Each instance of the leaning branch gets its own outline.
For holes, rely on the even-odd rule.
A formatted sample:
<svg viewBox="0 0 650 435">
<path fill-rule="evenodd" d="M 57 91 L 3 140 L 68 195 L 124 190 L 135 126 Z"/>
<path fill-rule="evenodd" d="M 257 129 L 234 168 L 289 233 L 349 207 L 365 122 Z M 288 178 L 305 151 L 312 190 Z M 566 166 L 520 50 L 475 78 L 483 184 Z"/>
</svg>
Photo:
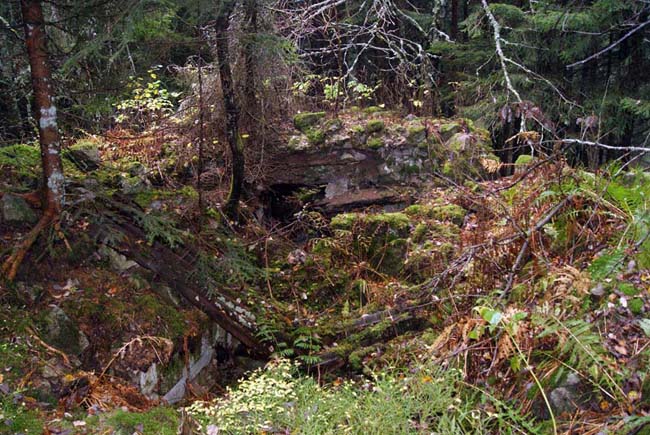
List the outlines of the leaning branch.
<svg viewBox="0 0 650 435">
<path fill-rule="evenodd" d="M 486 0 L 482 0 L 482 5 L 488 19 L 493 30 L 493 37 L 495 44 L 496 52 L 500 62 L 507 88 L 516 98 L 518 102 L 522 102 L 522 99 L 520 95 L 513 85 L 507 68 L 506 62 L 513 62 L 505 56 L 501 43 L 502 39 L 500 33 L 501 33 L 501 29 L 500 25 L 492 13 Z"/>
<path fill-rule="evenodd" d="M 650 24 L 650 20 L 642 23 L 635 27 L 619 39 L 601 50 L 582 60 L 581 61 L 575 62 L 566 66 L 567 69 L 572 68 L 585 64 L 590 61 L 597 58 L 611 50 L 627 39 L 632 35 L 637 32 L 641 30 L 649 24 Z"/>
</svg>

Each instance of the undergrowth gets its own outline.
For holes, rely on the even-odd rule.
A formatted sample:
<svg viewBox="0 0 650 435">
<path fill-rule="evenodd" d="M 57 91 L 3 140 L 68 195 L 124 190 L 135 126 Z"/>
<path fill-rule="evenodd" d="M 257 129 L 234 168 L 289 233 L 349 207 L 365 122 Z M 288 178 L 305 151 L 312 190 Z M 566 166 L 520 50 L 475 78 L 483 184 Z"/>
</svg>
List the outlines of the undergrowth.
<svg viewBox="0 0 650 435">
<path fill-rule="evenodd" d="M 241 381 L 235 389 L 229 389 L 226 397 L 212 402 L 196 402 L 187 408 L 188 412 L 201 423 L 204 433 L 244 434 L 257 433 L 333 434 L 338 433 L 363 434 L 397 434 L 440 433 L 448 434 L 517 433 L 535 433 L 536 428 L 519 415 L 518 411 L 502 402 L 490 403 L 491 397 L 479 397 L 473 390 L 463 385 L 461 371 L 424 366 L 409 371 L 391 370 L 375 374 L 372 379 L 335 382 L 334 386 L 322 387 L 312 378 L 298 375 L 295 365 L 285 360 L 275 360 L 265 369 L 254 372 L 250 378 Z"/>
</svg>

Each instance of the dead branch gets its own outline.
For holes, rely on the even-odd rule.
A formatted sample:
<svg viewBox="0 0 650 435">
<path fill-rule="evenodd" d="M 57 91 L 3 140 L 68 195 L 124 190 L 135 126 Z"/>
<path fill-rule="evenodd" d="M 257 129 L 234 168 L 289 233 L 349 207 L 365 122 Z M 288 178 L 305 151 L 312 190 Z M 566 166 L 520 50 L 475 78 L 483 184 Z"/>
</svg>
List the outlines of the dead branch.
<svg viewBox="0 0 650 435">
<path fill-rule="evenodd" d="M 574 198 L 570 194 L 554 207 L 541 219 L 540 219 L 532 229 L 526 232 L 526 238 L 519 252 L 508 277 L 506 286 L 500 296 L 501 299 L 506 299 L 511 291 L 515 277 L 522 263 L 529 246 L 531 236 L 542 228 L 562 209 Z"/>
<path fill-rule="evenodd" d="M 567 69 L 573 68 L 587 63 L 597 58 L 610 51 L 616 47 L 635 33 L 641 30 L 649 24 L 650 24 L 650 20 L 645 22 L 638 25 L 624 35 L 616 41 L 606 47 L 584 59 L 580 61 L 575 62 L 566 66 Z"/>
<path fill-rule="evenodd" d="M 45 212 L 39 221 L 22 240 L 22 241 L 15 246 L 11 255 L 3 263 L 1 271 L 6 280 L 10 282 L 14 280 L 20 266 L 25 256 L 37 239 L 41 232 L 53 224 L 55 219 L 56 214 L 52 212 Z"/>
<path fill-rule="evenodd" d="M 51 346 L 46 343 L 29 327 L 25 329 L 32 337 L 39 344 L 49 351 L 57 355 L 61 356 L 65 365 L 71 368 L 71 365 L 68 356 L 63 352 Z"/>
</svg>

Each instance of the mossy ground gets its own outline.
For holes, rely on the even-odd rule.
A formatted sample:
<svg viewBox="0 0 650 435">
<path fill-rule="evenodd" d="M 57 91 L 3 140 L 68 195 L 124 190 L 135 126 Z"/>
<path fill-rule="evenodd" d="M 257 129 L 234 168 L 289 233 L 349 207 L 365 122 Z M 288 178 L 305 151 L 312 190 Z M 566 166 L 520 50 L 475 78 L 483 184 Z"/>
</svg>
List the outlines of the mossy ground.
<svg viewBox="0 0 650 435">
<path fill-rule="evenodd" d="M 518 404 L 516 413 L 534 413 L 540 421 L 549 416 L 538 409 L 542 389 L 548 395 L 564 386 L 567 370 L 578 372 L 587 385 L 598 385 L 585 409 L 572 410 L 591 424 L 610 424 L 609 416 L 647 413 L 649 325 L 646 318 L 650 312 L 648 249 L 642 238 L 649 227 L 642 212 L 650 195 L 645 182 L 596 177 L 557 162 L 545 167 L 535 167 L 527 178 L 508 188 L 514 179 L 463 182 L 448 188 L 422 188 L 415 203 L 401 210 L 376 208 L 336 215 L 299 241 L 288 233 L 269 234 L 252 219 L 239 234 L 213 228 L 201 234 L 202 261 L 215 266 L 200 277 L 216 276 L 217 289 L 238 297 L 257 314 L 260 337 L 280 355 L 291 356 L 309 366 L 331 352 L 341 359 L 344 368 L 321 379 L 332 381 L 338 376 L 383 376 L 391 366 L 411 370 L 423 361 L 461 370 L 465 384 L 496 400 L 489 413 L 512 417 L 506 402 L 513 398 Z M 3 378 L 14 390 L 30 372 L 37 373 L 46 359 L 61 358 L 29 336 L 43 333 L 40 315 L 53 303 L 61 307 L 95 346 L 87 368 L 100 369 L 111 359 L 117 346 L 139 335 L 160 336 L 181 344 L 184 337 L 205 330 L 202 315 L 187 306 L 178 307 L 152 290 L 152 277 L 111 270 L 110 262 L 93 260 L 95 250 L 76 250 L 86 223 L 81 220 L 64 230 L 78 259 L 72 264 L 67 254 L 56 257 L 29 280 L 47 279 L 48 284 L 35 300 L 12 288 L 1 297 L 15 308 L 2 313 L 1 335 L 9 345 L 0 349 Z M 98 430 L 131 433 L 141 428 L 167 434 L 176 429 L 176 413 L 168 408 L 157 408 L 145 414 L 116 411 L 89 418 L 80 408 L 72 415 L 87 422 L 85 434 Z M 145 189 L 131 196 L 145 210 L 156 200 L 170 205 L 159 215 L 176 225 L 183 223 L 174 200 L 195 202 L 196 194 L 191 187 Z M 376 138 L 387 148 L 394 132 L 393 114 L 377 112 L 385 127 L 368 135 L 367 113 L 342 114 L 341 126 L 330 124 L 329 129 L 353 130 L 370 145 Z M 24 406 L 4 401 L 4 412 L 14 415 L 12 430 L 36 430 L 52 422 L 52 416 L 28 400 Z M 433 128 L 455 140 L 452 152 L 461 157 L 483 135 L 467 124 L 437 120 Z M 137 177 L 146 167 L 124 160 L 121 165 L 100 169 L 91 175 L 78 175 L 83 182 L 94 178 L 103 189 L 117 189 L 115 174 Z M 0 155 L 0 163 L 26 178 L 37 164 L 33 147 L 19 146 Z M 533 232 L 509 290 L 505 287 L 524 243 L 520 229 Z M 568 193 L 573 195 L 540 229 L 535 227 Z M 443 154 L 433 155 L 455 175 L 465 166 L 448 163 Z M 302 128 L 320 129 L 327 123 L 320 114 Z M 572 421 L 558 411 L 557 422 L 564 427 Z M 178 359 L 166 368 L 175 372 L 182 366 Z M 27 381 L 25 397 L 37 397 Z M 409 134 L 406 122 L 401 124 L 400 138 Z M 58 252 L 67 252 L 64 241 L 58 241 Z M 75 278 L 75 285 L 67 286 L 67 278 Z M 350 116 L 359 121 L 351 128 Z"/>
</svg>

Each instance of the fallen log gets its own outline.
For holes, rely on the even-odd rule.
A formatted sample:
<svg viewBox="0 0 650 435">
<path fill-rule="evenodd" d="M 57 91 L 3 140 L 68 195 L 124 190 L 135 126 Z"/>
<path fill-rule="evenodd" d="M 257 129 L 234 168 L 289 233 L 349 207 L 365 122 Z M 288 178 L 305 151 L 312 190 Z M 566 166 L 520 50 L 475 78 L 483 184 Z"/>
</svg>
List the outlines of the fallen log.
<svg viewBox="0 0 650 435">
<path fill-rule="evenodd" d="M 347 322 L 331 335 L 337 343 L 336 337 L 346 337 L 336 346 L 328 349 L 317 355 L 321 361 L 310 366 L 309 371 L 332 371 L 345 365 L 351 353 L 359 348 L 371 346 L 377 343 L 385 344 L 387 340 L 392 339 L 410 331 L 417 331 L 426 327 L 426 322 L 419 321 L 414 312 L 423 306 L 423 300 L 419 299 L 397 307 L 363 315 L 351 322 Z M 385 326 L 378 334 L 363 333 L 373 327 L 385 322 Z"/>
<path fill-rule="evenodd" d="M 129 202 L 124 204 L 125 199 L 119 198 L 109 200 L 103 197 L 104 206 L 109 212 L 101 228 L 96 228 L 96 233 L 112 235 L 105 243 L 113 249 L 152 273 L 188 302 L 205 313 L 212 320 L 246 347 L 254 356 L 265 357 L 269 356 L 269 350 L 256 339 L 254 333 L 256 326 L 248 311 L 221 293 L 214 301 L 204 295 L 203 286 L 192 278 L 191 273 L 195 268 L 192 259 L 197 257 L 197 253 L 188 247 L 184 247 L 186 254 L 180 255 L 169 247 L 157 241 L 148 243 L 146 234 L 140 227 L 133 223 L 137 221 L 132 214 L 134 210 L 138 210 L 137 206 Z"/>
<path fill-rule="evenodd" d="M 158 242 L 154 242 L 150 245 L 145 244 L 146 236 L 142 230 L 131 224 L 123 224 L 115 230 L 124 232 L 125 238 L 113 246 L 118 252 L 154 273 L 158 278 L 179 294 L 190 303 L 204 312 L 221 327 L 253 352 L 260 355 L 267 355 L 268 351 L 259 342 L 236 314 L 228 312 L 219 302 L 212 301 L 202 294 L 185 274 L 193 269 L 192 265 L 182 257 L 177 255 L 170 249 Z"/>
</svg>

